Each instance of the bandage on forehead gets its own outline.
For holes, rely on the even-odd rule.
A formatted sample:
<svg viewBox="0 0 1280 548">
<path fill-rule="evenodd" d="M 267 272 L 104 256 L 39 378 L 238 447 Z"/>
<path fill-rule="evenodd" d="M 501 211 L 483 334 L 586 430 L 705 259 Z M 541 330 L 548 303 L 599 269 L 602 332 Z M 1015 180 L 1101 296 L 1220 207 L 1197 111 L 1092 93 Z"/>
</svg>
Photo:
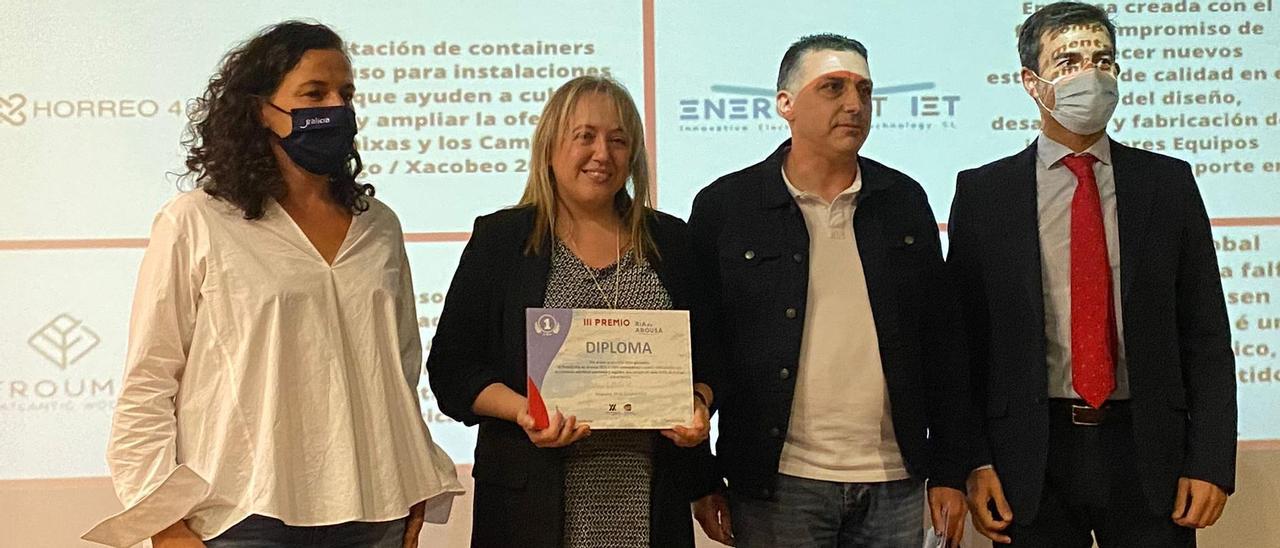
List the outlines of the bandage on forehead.
<svg viewBox="0 0 1280 548">
<path fill-rule="evenodd" d="M 798 89 L 798 93 L 808 89 L 827 78 L 851 78 L 855 75 L 867 80 L 871 78 L 869 68 L 866 59 L 856 52 L 834 51 L 818 51 L 809 54 L 802 65 L 800 74 L 797 75 L 796 82 L 803 82 L 803 85 L 792 89 Z"/>
</svg>

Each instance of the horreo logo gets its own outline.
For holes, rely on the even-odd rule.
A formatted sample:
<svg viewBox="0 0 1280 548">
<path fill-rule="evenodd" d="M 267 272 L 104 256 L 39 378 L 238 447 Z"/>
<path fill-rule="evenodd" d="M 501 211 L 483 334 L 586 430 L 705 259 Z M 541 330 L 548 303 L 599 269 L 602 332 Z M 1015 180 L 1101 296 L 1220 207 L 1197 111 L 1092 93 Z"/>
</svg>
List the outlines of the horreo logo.
<svg viewBox="0 0 1280 548">
<path fill-rule="evenodd" d="M 27 99 L 24 95 L 15 93 L 7 96 L 0 95 L 0 124 L 9 124 L 15 126 L 19 126 L 24 125 L 27 120 L 26 114 L 22 110 L 27 103 Z"/>
</svg>

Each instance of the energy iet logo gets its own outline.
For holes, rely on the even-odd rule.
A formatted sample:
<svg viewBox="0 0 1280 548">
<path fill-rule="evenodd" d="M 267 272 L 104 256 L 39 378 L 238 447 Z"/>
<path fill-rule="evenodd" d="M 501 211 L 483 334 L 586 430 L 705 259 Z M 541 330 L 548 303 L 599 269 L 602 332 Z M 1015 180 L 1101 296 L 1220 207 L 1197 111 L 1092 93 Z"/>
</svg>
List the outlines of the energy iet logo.
<svg viewBox="0 0 1280 548">
<path fill-rule="evenodd" d="M 679 131 L 710 132 L 784 131 L 788 128 L 774 110 L 775 89 L 713 83 L 710 87 L 711 96 L 680 99 L 678 103 Z M 877 87 L 870 103 L 874 128 L 927 130 L 939 128 L 954 129 L 960 96 L 933 91 L 938 87 L 933 81 Z"/>
<path fill-rule="evenodd" d="M 101 338 L 81 321 L 66 314 L 61 314 L 37 330 L 27 341 L 29 346 L 53 364 L 64 370 L 69 366 L 76 363 L 101 342 Z"/>
</svg>

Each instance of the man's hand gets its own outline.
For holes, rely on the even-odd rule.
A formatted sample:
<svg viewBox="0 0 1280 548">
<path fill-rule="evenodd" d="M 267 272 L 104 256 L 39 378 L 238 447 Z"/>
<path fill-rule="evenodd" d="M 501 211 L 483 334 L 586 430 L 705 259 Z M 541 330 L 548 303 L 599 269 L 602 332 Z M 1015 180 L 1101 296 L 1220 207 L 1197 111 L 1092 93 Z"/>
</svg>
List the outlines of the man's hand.
<svg viewBox="0 0 1280 548">
<path fill-rule="evenodd" d="M 699 499 L 693 503 L 693 510 L 694 516 L 707 536 L 713 540 L 729 546 L 734 545 L 729 508 L 726 498 L 721 493 L 713 493 Z"/>
<path fill-rule="evenodd" d="M 1228 495 L 1219 487 L 1203 480 L 1181 477 L 1179 480 L 1172 518 L 1178 525 L 1189 528 L 1204 528 L 1214 525 L 1221 516 L 1223 512 Z"/>
<path fill-rule="evenodd" d="M 963 518 L 966 511 L 966 501 L 964 493 L 957 489 L 946 487 L 929 487 L 928 492 L 928 497 L 932 526 L 941 536 L 947 539 L 946 547 L 959 547 L 964 533 Z"/>
<path fill-rule="evenodd" d="M 694 397 L 694 411 L 690 425 L 676 425 L 670 429 L 662 430 L 661 434 L 672 441 L 676 445 L 683 448 L 696 447 L 708 438 L 710 431 L 710 425 L 709 420 L 710 412 L 707 406 L 699 399 Z"/>
<path fill-rule="evenodd" d="M 1011 542 L 1010 536 L 1001 533 L 1012 523 L 1013 515 L 1003 492 L 1001 483 L 994 469 L 990 468 L 983 468 L 972 471 L 967 481 L 968 501 L 973 523 L 978 532 L 997 543 L 1006 544 Z M 995 504 L 996 515 L 991 512 L 990 504 Z"/>
</svg>

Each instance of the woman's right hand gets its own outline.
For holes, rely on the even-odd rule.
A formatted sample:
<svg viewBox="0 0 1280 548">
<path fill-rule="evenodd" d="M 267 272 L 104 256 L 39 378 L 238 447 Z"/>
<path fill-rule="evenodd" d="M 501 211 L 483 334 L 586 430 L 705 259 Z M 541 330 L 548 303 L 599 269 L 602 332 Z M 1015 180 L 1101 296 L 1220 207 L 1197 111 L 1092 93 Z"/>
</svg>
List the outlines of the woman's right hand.
<svg viewBox="0 0 1280 548">
<path fill-rule="evenodd" d="M 179 521 L 152 537 L 152 544 L 153 548 L 206 548 L 202 539 L 188 528 L 184 521 Z"/>
<path fill-rule="evenodd" d="M 547 427 L 540 430 L 536 429 L 533 417 L 528 413 L 527 408 L 521 408 L 517 415 L 517 424 L 521 426 L 529 438 L 538 448 L 550 448 L 565 447 L 590 435 L 590 426 L 576 424 L 576 417 L 570 416 L 566 420 L 558 410 L 550 419 Z"/>
<path fill-rule="evenodd" d="M 514 422 L 521 427 L 529 438 L 537 447 L 546 448 L 563 447 L 582 439 L 591 433 L 588 425 L 576 425 L 576 418 L 571 416 L 566 420 L 558 410 L 551 418 L 548 427 L 540 430 L 535 428 L 535 421 L 528 411 L 528 403 L 525 397 L 515 392 L 501 382 L 495 382 L 485 387 L 478 395 L 472 405 L 473 412 L 479 415 L 493 417 Z"/>
</svg>

